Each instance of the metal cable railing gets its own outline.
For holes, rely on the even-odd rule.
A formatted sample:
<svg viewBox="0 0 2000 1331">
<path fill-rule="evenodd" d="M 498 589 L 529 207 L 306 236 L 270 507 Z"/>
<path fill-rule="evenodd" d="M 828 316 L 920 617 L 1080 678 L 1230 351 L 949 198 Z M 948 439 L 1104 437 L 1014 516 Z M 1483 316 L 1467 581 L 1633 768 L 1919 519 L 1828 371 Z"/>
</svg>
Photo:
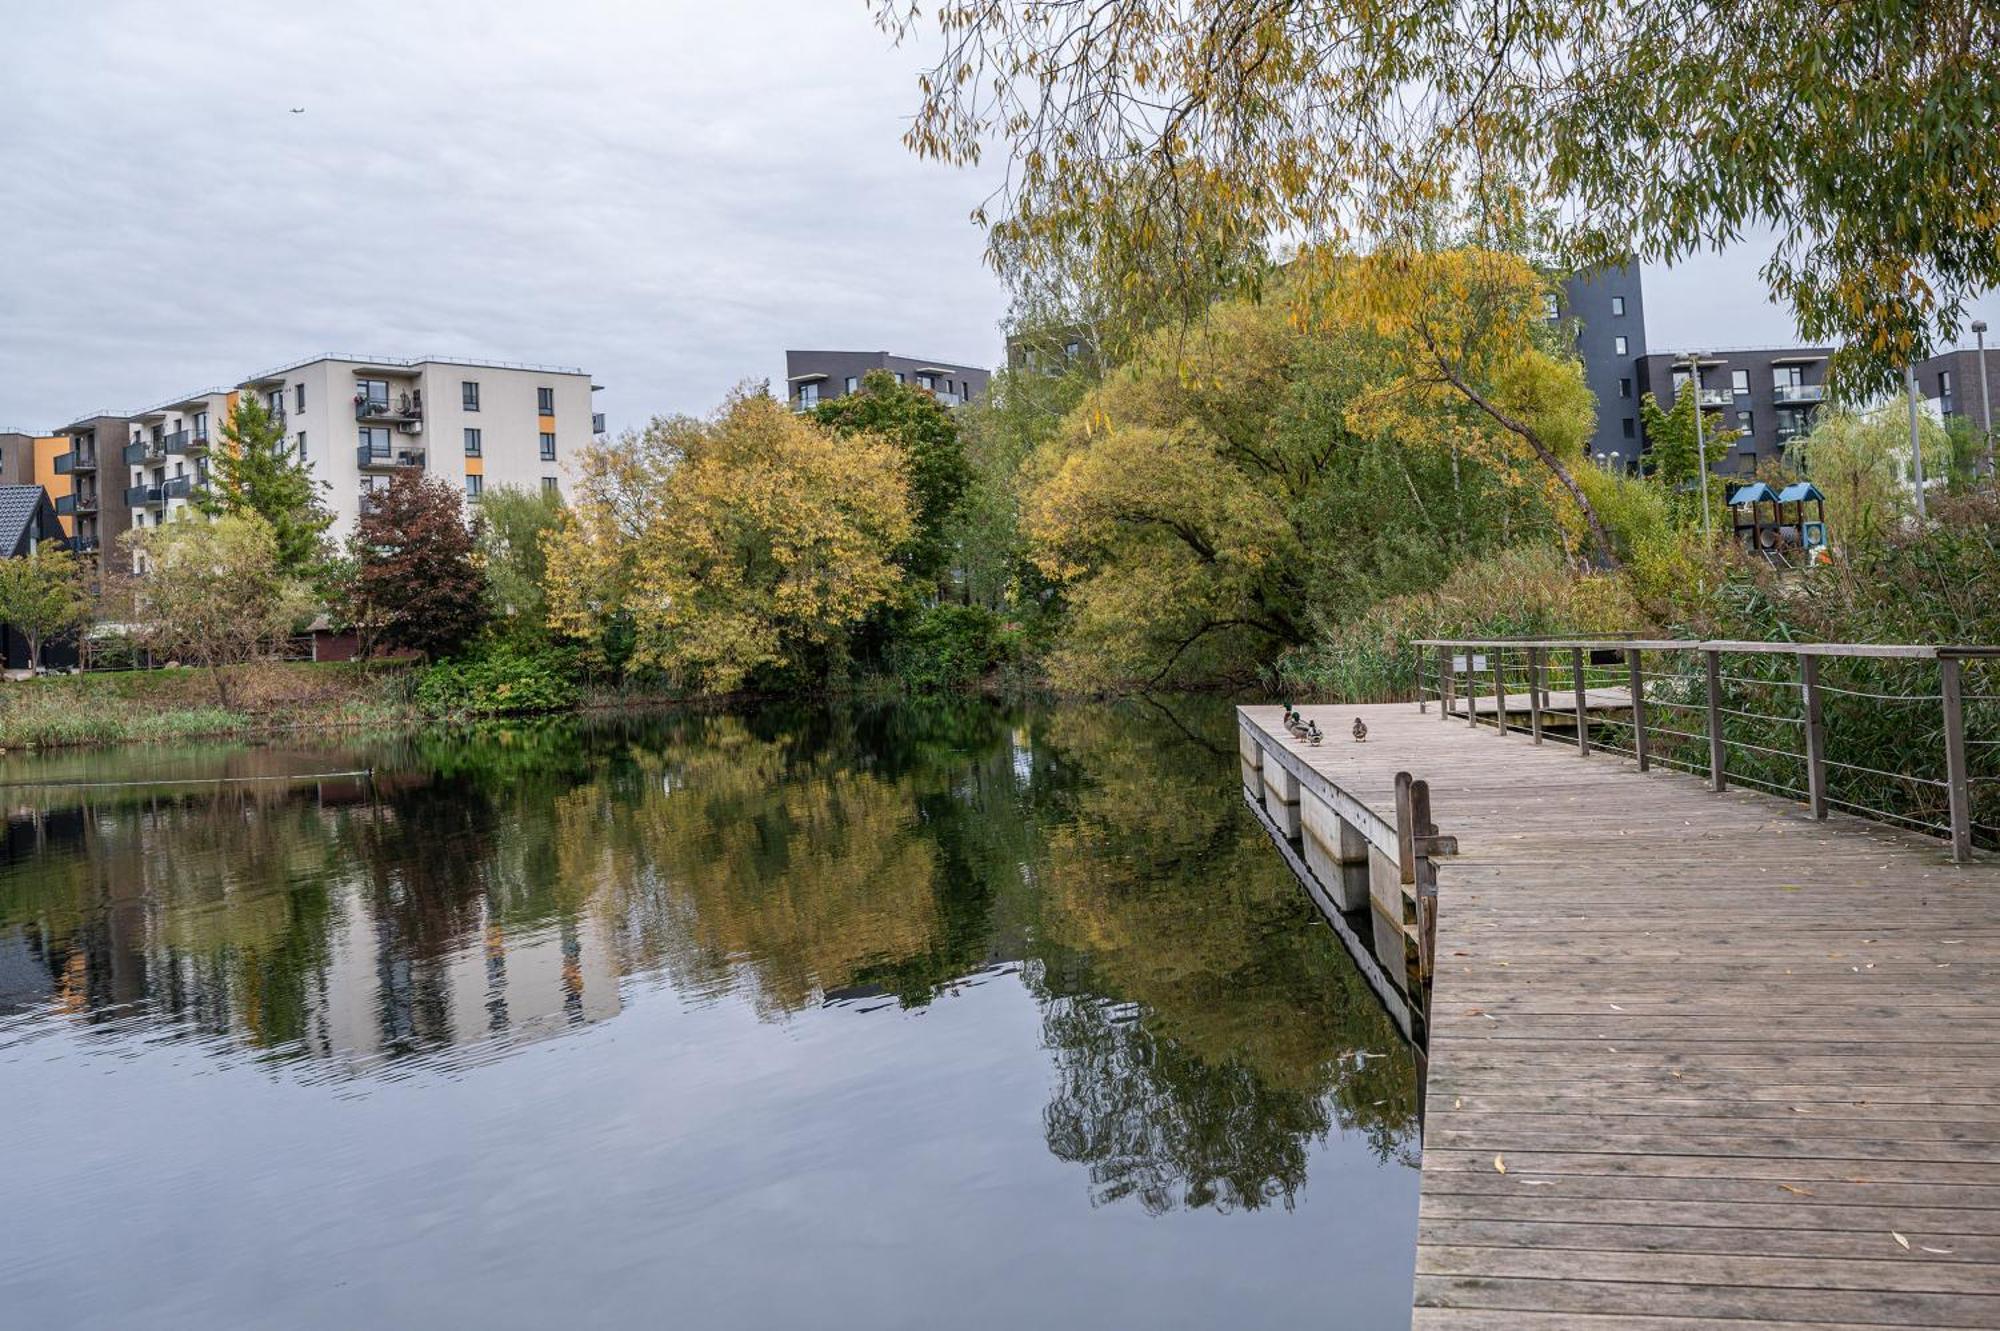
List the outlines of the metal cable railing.
<svg viewBox="0 0 2000 1331">
<path fill-rule="evenodd" d="M 1707 777 L 1718 792 L 1731 783 L 1801 800 L 1819 818 L 1832 809 L 1944 836 L 1960 860 L 1975 846 L 2000 847 L 2000 647 L 1769 642 L 1627 639 L 1427 639 L 1416 642 L 1419 708 L 1438 702 L 1440 720 L 1574 743 L 1584 756 L 1596 749 Z"/>
</svg>

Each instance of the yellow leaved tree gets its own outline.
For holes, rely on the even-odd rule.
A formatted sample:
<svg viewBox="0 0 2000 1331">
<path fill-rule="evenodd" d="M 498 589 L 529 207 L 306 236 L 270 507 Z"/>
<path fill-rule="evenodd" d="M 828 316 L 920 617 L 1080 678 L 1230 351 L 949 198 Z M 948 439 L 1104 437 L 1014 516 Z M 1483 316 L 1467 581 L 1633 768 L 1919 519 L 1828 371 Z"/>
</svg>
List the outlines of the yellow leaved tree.
<svg viewBox="0 0 2000 1331">
<path fill-rule="evenodd" d="M 738 390 L 712 419 L 657 419 L 643 432 L 585 450 L 573 504 L 561 525 L 546 535 L 550 627 L 599 648 L 629 631 L 631 665 L 662 669 L 692 688 L 723 692 L 740 687 L 756 672 L 811 669 L 839 651 L 845 632 L 898 591 L 903 576 L 891 557 L 910 537 L 914 523 L 902 455 L 891 443 L 864 434 L 840 439 L 761 393 Z"/>
<path fill-rule="evenodd" d="M 1356 428 L 1414 438 L 1448 435 L 1518 483 L 1541 485 L 1559 508 L 1567 500 L 1605 566 L 1618 565 L 1614 546 L 1578 474 L 1595 420 L 1594 400 L 1577 361 L 1555 342 L 1562 335 L 1547 316 L 1547 281 L 1518 255 L 1468 246 L 1442 250 L 1386 249 L 1356 260 L 1307 256 L 1316 279 L 1309 284 L 1308 317 L 1317 323 L 1371 329 L 1385 344 L 1390 370 L 1349 411 Z"/>
</svg>

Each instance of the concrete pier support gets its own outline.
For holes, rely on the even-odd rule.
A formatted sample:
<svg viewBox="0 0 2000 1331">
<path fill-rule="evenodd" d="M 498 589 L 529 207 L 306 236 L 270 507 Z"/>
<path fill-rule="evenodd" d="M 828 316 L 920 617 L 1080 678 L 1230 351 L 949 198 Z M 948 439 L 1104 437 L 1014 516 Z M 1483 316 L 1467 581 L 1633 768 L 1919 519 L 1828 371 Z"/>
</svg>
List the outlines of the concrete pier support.
<svg viewBox="0 0 2000 1331">
<path fill-rule="evenodd" d="M 1259 802 L 1263 800 L 1263 783 L 1262 770 L 1264 758 L 1262 747 L 1247 730 L 1239 729 L 1239 753 L 1243 786 L 1246 796 Z"/>
<path fill-rule="evenodd" d="M 1360 831 L 1339 817 L 1329 805 L 1307 790 L 1301 798 L 1302 840 L 1303 855 L 1308 866 L 1342 911 L 1351 912 L 1363 909 L 1368 903 L 1367 876 L 1352 870 L 1366 867 L 1368 860 L 1368 842 Z"/>
<path fill-rule="evenodd" d="M 1263 765 L 1264 804 L 1267 812 L 1288 839 L 1297 840 L 1301 832 L 1300 809 L 1300 790 L 1297 778 L 1288 770 L 1277 762 L 1267 761 Z"/>
</svg>

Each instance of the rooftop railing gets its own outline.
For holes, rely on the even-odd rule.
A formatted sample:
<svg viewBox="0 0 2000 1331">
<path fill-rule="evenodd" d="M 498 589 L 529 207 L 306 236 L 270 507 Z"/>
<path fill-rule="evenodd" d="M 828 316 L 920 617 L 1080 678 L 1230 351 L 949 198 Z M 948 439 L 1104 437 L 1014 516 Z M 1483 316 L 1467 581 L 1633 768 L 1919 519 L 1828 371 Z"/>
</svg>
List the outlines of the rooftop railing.
<svg viewBox="0 0 2000 1331">
<path fill-rule="evenodd" d="M 1733 784 L 1799 800 L 1816 819 L 1834 810 L 1943 837 L 1961 862 L 1977 847 L 2000 847 L 2000 646 L 1784 643 L 1599 638 L 1595 639 L 1427 639 L 1416 642 L 1419 706 L 1438 701 L 1441 719 L 1528 735 L 1538 744 L 1555 733 L 1586 755 L 1605 750 L 1631 756 L 1642 771 L 1657 765 L 1705 776 L 1716 792 Z"/>
</svg>

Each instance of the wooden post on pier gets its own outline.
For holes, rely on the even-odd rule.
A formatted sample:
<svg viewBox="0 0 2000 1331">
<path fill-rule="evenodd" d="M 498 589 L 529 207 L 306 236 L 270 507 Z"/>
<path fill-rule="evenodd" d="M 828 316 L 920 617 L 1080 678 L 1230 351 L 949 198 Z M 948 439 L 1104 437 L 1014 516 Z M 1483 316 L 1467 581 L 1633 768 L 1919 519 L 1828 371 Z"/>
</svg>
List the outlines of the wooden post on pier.
<svg viewBox="0 0 2000 1331">
<path fill-rule="evenodd" d="M 1800 663 L 1809 809 L 1813 818 L 1823 820 L 1827 817 L 1825 746 L 1822 705 L 1818 684 L 1818 658 L 1810 653 L 1802 653 L 1799 658 Z"/>
<path fill-rule="evenodd" d="M 1586 699 L 1585 651 L 1581 648 L 1572 648 L 1573 681 L 1578 753 L 1587 757 L 1589 753 L 1588 714 Z"/>
<path fill-rule="evenodd" d="M 1709 749 L 1710 783 L 1713 791 L 1722 792 L 1726 785 L 1724 740 L 1723 742 L 1720 679 L 1720 653 L 1714 650 L 1704 651 L 1707 720 Z"/>
<path fill-rule="evenodd" d="M 1496 732 L 1503 737 L 1507 734 L 1506 708 L 1507 704 L 1507 687 L 1504 675 L 1504 651 L 1501 645 L 1495 644 L 1492 649 L 1493 653 L 1491 664 L 1494 686 L 1494 692 L 1496 707 Z"/>
<path fill-rule="evenodd" d="M 1634 733 L 1633 745 L 1637 766 L 1641 772 L 1648 770 L 1649 762 L 1645 729 L 1643 678 L 1641 666 L 1641 650 L 1629 649 L 1626 653 L 1632 702 L 1631 710 Z"/>
<path fill-rule="evenodd" d="M 1542 668 L 1542 648 L 1530 647 L 1528 651 L 1528 683 L 1530 699 L 1530 717 L 1532 742 L 1539 745 L 1542 741 L 1542 695 L 1543 691 Z"/>
</svg>

